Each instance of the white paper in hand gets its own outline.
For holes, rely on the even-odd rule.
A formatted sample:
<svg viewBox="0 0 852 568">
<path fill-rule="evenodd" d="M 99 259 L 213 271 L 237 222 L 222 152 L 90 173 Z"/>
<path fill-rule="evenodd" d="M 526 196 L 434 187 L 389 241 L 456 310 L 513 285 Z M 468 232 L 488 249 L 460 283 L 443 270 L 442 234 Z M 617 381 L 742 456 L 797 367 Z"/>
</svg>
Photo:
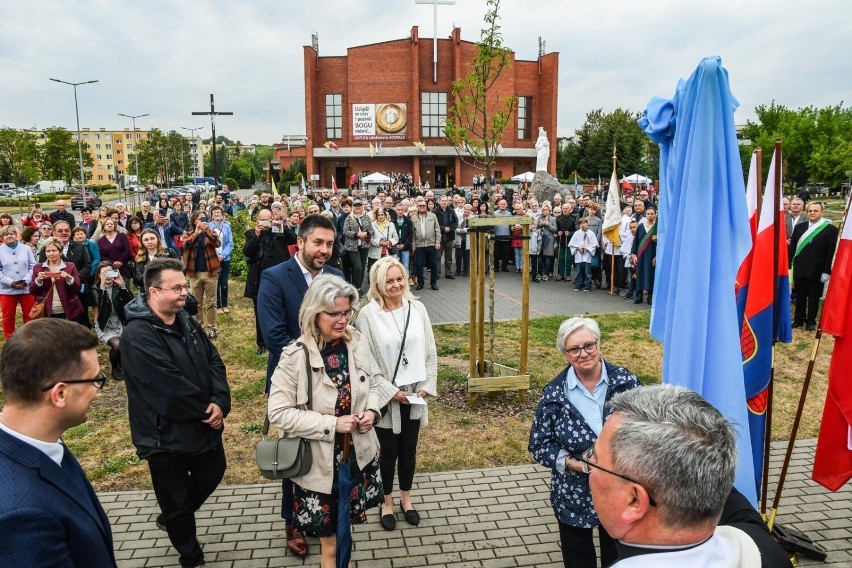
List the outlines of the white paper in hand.
<svg viewBox="0 0 852 568">
<path fill-rule="evenodd" d="M 426 405 L 427 403 L 425 399 L 419 397 L 415 394 L 411 394 L 413 395 L 406 396 L 406 397 L 410 404 L 415 405 Z"/>
</svg>

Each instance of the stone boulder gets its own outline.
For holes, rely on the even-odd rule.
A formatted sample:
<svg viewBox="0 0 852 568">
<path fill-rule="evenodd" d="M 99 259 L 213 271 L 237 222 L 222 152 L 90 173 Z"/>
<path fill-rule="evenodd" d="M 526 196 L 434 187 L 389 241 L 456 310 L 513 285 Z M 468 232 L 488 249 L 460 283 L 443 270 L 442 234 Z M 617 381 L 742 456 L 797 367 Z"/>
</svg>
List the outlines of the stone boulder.
<svg viewBox="0 0 852 568">
<path fill-rule="evenodd" d="M 531 192 L 540 204 L 546 201 L 552 201 L 553 195 L 559 191 L 565 198 L 566 192 L 564 187 L 560 184 L 558 180 L 544 171 L 537 171 L 534 176 L 531 186 Z"/>
</svg>

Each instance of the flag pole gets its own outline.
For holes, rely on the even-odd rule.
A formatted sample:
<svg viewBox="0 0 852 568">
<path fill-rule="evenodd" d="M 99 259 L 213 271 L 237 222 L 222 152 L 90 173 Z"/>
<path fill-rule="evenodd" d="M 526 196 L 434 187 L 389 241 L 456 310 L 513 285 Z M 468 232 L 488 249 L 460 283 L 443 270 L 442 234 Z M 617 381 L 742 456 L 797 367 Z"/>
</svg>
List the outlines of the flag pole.
<svg viewBox="0 0 852 568">
<path fill-rule="evenodd" d="M 773 225 L 773 272 L 772 289 L 773 293 L 771 357 L 769 382 L 767 396 L 766 422 L 765 426 L 761 492 L 761 513 L 765 515 L 768 495 L 768 486 L 769 464 L 774 391 L 775 360 L 779 312 L 778 283 L 779 261 L 778 247 L 780 242 L 779 209 L 782 175 L 782 143 L 781 139 L 775 139 L 774 157 L 776 165 L 774 172 L 775 187 L 772 197 Z"/>
<path fill-rule="evenodd" d="M 615 248 L 614 244 L 610 238 L 610 244 L 612 248 L 611 259 L 611 264 L 609 276 L 610 284 L 610 295 L 613 296 L 614 294 L 614 284 L 615 274 L 614 270 L 615 264 Z M 613 149 L 613 155 L 612 159 L 613 163 L 613 175 L 617 178 L 616 174 L 617 170 L 616 165 L 617 163 L 616 146 L 614 142 Z"/>
<path fill-rule="evenodd" d="M 815 335 L 811 355 L 802 388 L 799 402 L 792 428 L 775 495 L 772 507 L 767 522 L 770 531 L 772 530 L 777 512 L 785 479 L 789 466 L 806 399 L 814 369 L 817 356 L 823 332 L 821 323 L 826 314 L 824 310 L 820 317 L 820 322 Z M 848 219 L 848 215 L 852 201 L 852 194 L 847 200 L 839 233 L 841 234 Z"/>
</svg>

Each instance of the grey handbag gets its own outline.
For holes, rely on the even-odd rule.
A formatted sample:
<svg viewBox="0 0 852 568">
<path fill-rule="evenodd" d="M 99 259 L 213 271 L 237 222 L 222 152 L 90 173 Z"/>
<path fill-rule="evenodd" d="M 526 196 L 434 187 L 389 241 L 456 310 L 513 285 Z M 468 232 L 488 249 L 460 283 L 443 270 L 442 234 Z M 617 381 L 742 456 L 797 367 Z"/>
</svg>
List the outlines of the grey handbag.
<svg viewBox="0 0 852 568">
<path fill-rule="evenodd" d="M 270 424 L 267 413 L 261 433 L 263 439 L 256 445 L 256 461 L 261 473 L 265 478 L 275 480 L 292 478 L 308 473 L 312 465 L 312 453 L 309 441 L 300 437 L 271 439 L 267 437 Z M 307 347 L 300 343 L 305 355 L 306 367 L 308 371 L 307 406 L 308 411 L 312 409 L 312 374 Z"/>
</svg>

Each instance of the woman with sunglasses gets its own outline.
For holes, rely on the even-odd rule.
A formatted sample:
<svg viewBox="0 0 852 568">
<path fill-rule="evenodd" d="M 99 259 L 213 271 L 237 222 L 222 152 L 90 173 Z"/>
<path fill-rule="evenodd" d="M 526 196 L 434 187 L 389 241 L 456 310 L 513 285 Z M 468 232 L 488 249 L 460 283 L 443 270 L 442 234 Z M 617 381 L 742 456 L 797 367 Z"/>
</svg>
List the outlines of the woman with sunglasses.
<svg viewBox="0 0 852 568">
<path fill-rule="evenodd" d="M 562 322 L 557 334 L 556 345 L 567 361 L 567 367 L 544 388 L 531 429 L 529 444 L 529 450 L 536 462 L 552 470 L 551 499 L 559 527 L 563 559 L 565 567 L 594 568 L 598 565 L 593 540 L 593 528 L 598 526 L 601 566 L 608 566 L 616 560 L 615 543 L 600 524 L 592 503 L 589 485 L 587 459 L 582 455 L 592 448 L 612 410 L 605 405 L 615 394 L 642 386 L 637 377 L 625 368 L 607 362 L 602 359 L 600 347 L 600 330 L 596 321 L 589 318 L 575 317 Z"/>
</svg>

